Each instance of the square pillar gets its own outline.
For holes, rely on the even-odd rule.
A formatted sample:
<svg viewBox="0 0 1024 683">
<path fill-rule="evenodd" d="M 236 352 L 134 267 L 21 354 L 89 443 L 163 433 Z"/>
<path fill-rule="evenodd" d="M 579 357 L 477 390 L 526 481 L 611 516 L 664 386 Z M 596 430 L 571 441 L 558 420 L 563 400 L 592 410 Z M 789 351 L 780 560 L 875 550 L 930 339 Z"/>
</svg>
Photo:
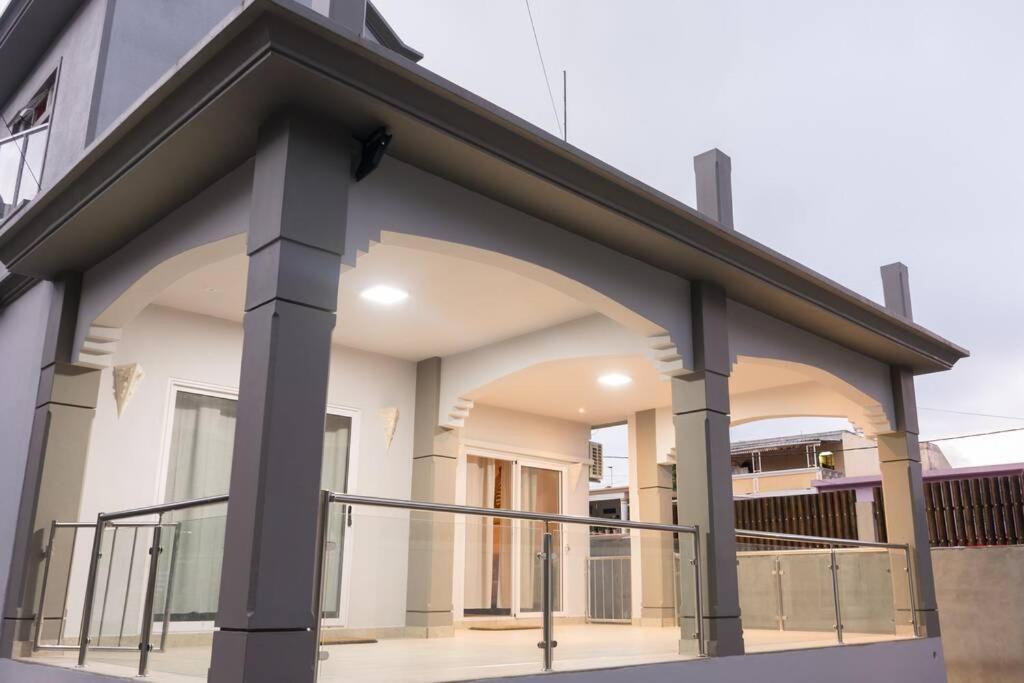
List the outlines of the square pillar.
<svg viewBox="0 0 1024 683">
<path fill-rule="evenodd" d="M 931 560 L 931 550 L 927 526 L 921 463 L 917 431 L 916 403 L 912 375 L 906 370 L 894 368 L 892 373 L 897 425 L 903 430 L 878 436 L 878 447 L 888 542 L 910 545 L 910 570 L 913 574 L 915 590 L 914 601 L 910 600 L 909 587 L 902 581 L 894 581 L 898 626 L 913 623 L 911 609 L 916 606 L 916 616 L 921 635 L 940 636 L 940 629 Z M 894 565 L 894 577 L 904 567 Z"/>
<path fill-rule="evenodd" d="M 240 383 L 219 602 L 209 680 L 217 683 L 289 681 L 314 683 L 317 654 L 318 511 L 327 387 L 341 258 L 344 245 L 351 166 L 350 142 L 343 130 L 293 115 L 282 115 L 267 122 L 261 127 L 255 166 L 248 244 L 249 264 Z"/>
<path fill-rule="evenodd" d="M 735 526 L 730 454 L 728 380 L 731 368 L 726 319 L 726 297 L 722 288 L 702 282 L 691 283 L 691 313 L 693 320 L 694 374 L 672 379 L 672 402 L 676 437 L 678 517 L 680 524 L 698 525 L 700 530 L 703 620 L 706 651 L 710 656 L 739 655 L 744 651 L 739 607 Z M 693 584 L 692 551 L 684 541 L 680 547 L 681 587 L 684 597 L 683 631 L 685 636 L 696 632 L 692 600 L 685 600 Z"/>
<path fill-rule="evenodd" d="M 410 516 L 409 550 L 406 623 L 412 633 L 424 637 L 453 636 L 453 599 L 454 525 L 461 521 L 448 514 L 411 511 Z M 416 399 L 414 422 L 414 444 L 411 500 L 455 504 L 456 472 L 459 444 L 458 430 L 447 430 L 438 426 L 440 395 L 441 359 L 435 357 L 419 362 L 417 366 Z"/>
<path fill-rule="evenodd" d="M 638 509 L 634 511 L 634 518 L 639 521 L 672 524 L 672 499 L 674 492 L 671 470 L 657 463 L 657 433 L 656 410 L 651 409 L 636 413 L 631 425 L 634 430 L 631 440 L 634 446 L 631 456 L 635 459 L 635 468 L 638 497 Z M 676 623 L 676 616 L 672 533 L 640 530 L 641 610 L 640 625 L 665 626 Z"/>
<path fill-rule="evenodd" d="M 76 274 L 52 283 L 48 310 L 39 311 L 47 320 L 43 342 L 33 422 L 23 479 L 10 568 L 4 603 L 3 624 L 0 633 L 0 657 L 26 655 L 31 646 L 45 560 L 44 552 L 51 521 L 78 521 L 89 438 L 99 391 L 100 370 L 72 365 L 70 359 L 79 302 L 80 277 Z M 53 562 L 44 617 L 56 625 L 61 618 L 70 547 L 56 549 L 65 556 Z"/>
</svg>

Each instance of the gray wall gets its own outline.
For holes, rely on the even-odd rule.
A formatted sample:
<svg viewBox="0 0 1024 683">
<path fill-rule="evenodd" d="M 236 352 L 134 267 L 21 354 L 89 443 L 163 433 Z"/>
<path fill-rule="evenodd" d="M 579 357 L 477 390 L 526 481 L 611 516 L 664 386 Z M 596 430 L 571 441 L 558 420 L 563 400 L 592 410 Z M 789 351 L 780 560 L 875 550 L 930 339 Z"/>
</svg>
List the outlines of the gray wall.
<svg viewBox="0 0 1024 683">
<path fill-rule="evenodd" d="M 98 87 L 100 94 L 89 128 L 90 139 L 100 135 L 121 115 L 216 26 L 234 8 L 242 4 L 240 0 L 109 0 L 106 19 L 109 35 L 101 54 Z"/>
<path fill-rule="evenodd" d="M 108 683 L 125 682 L 124 678 L 101 675 L 69 668 L 59 668 L 45 665 L 0 659 L 0 681 L 23 683 Z"/>
<path fill-rule="evenodd" d="M 43 341 L 52 288 L 49 282 L 41 282 L 7 308 L 0 310 L 0 418 L 0 431 L 3 441 L 0 445 L 0 613 L 3 613 L 3 603 L 10 567 L 12 547 L 20 500 L 39 379 Z"/>
<path fill-rule="evenodd" d="M 1018 683 L 1024 679 L 1024 561 L 1024 546 L 981 548 L 937 548 L 932 551 L 935 580 L 946 662 L 950 683 Z"/>
<path fill-rule="evenodd" d="M 98 59 L 103 33 L 103 24 L 106 0 L 92 0 L 83 5 L 33 71 L 3 106 L 2 111 L 6 121 L 22 108 L 54 71 L 60 69 L 56 100 L 52 113 L 50 135 L 43 172 L 42 183 L 44 187 L 50 186 L 67 171 L 80 156 L 85 147 Z"/>
</svg>

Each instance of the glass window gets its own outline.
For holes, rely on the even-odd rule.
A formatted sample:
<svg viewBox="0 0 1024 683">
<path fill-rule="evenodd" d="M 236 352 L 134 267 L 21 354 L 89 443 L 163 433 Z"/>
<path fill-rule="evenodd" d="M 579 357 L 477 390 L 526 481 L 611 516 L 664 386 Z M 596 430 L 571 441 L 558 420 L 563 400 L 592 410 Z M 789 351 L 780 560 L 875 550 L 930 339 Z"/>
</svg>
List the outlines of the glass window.
<svg viewBox="0 0 1024 683">
<path fill-rule="evenodd" d="M 167 500 L 174 501 L 226 494 L 229 488 L 237 409 L 235 399 L 178 390 L 175 400 L 170 447 Z M 201 508 L 171 513 L 164 520 L 178 525 L 170 602 L 171 621 L 210 621 L 216 614 L 221 563 L 223 558 L 224 516 L 219 512 L 215 517 Z M 324 457 L 322 468 L 322 486 L 331 490 L 345 492 L 347 488 L 352 421 L 350 417 L 328 414 L 325 419 Z M 339 518 L 331 522 L 332 540 L 339 552 L 328 558 L 328 575 L 325 609 L 337 611 L 340 599 L 342 559 L 340 550 L 343 546 L 345 526 Z"/>
</svg>

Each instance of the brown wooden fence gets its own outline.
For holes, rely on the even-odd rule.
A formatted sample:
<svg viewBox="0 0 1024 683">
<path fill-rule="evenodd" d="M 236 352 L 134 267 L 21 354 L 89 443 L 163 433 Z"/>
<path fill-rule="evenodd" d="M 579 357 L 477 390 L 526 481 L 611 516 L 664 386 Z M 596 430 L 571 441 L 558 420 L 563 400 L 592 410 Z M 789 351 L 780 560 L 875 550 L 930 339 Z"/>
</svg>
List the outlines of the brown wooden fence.
<svg viewBox="0 0 1024 683">
<path fill-rule="evenodd" d="M 930 543 L 934 547 L 944 547 L 1024 544 L 1024 475 L 1013 475 L 942 480 L 927 482 L 923 486 Z M 740 529 L 857 539 L 857 522 L 854 492 L 850 489 L 816 494 L 740 499 L 735 501 L 736 528 Z M 880 487 L 874 487 L 873 521 L 877 540 L 887 542 L 884 502 Z"/>
<path fill-rule="evenodd" d="M 735 508 L 736 528 L 746 530 L 775 532 L 836 538 L 857 539 L 855 493 L 851 490 L 842 490 L 811 495 L 797 495 L 740 499 L 734 501 Z M 745 545 L 757 545 L 742 538 L 738 540 Z"/>
<path fill-rule="evenodd" d="M 928 482 L 924 484 L 925 503 L 930 542 L 933 547 L 1004 545 L 1024 544 L 1024 475 L 956 479 Z M 876 527 L 879 540 L 886 540 L 884 506 L 879 486 L 874 490 Z"/>
</svg>

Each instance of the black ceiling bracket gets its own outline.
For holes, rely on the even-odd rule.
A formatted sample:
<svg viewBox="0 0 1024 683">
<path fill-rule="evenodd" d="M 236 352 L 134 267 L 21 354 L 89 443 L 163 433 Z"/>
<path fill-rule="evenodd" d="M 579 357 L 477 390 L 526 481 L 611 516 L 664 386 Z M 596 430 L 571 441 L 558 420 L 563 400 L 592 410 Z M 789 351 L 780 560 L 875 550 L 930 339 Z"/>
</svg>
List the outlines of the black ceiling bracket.
<svg viewBox="0 0 1024 683">
<path fill-rule="evenodd" d="M 354 177 L 357 182 L 362 180 L 375 170 L 384 156 L 392 138 L 392 136 L 386 127 L 376 129 L 367 139 L 361 141 L 361 155 Z"/>
</svg>

